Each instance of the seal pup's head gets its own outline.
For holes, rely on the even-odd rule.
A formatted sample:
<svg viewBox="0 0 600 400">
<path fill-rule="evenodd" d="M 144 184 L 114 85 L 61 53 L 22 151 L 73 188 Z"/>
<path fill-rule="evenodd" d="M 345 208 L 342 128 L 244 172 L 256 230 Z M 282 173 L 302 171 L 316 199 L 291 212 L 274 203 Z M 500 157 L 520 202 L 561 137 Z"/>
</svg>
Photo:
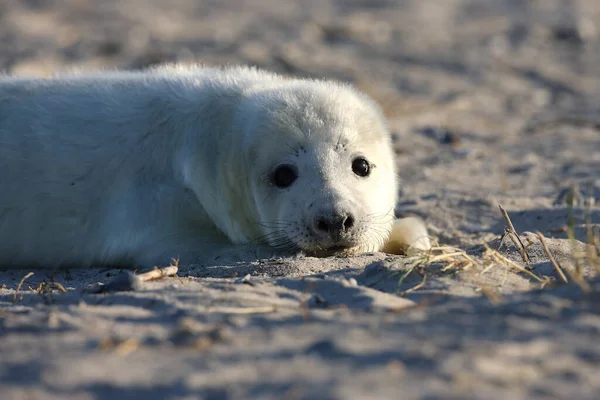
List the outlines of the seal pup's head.
<svg viewBox="0 0 600 400">
<path fill-rule="evenodd" d="M 310 255 L 325 255 L 341 252 L 357 253 L 380 250 L 389 236 L 394 220 L 394 208 L 397 196 L 397 184 L 394 159 L 389 132 L 379 107 L 365 95 L 345 85 L 330 82 L 298 80 L 264 87 L 248 94 L 244 107 L 244 151 L 249 189 L 253 198 L 257 224 L 261 226 L 261 234 L 271 246 L 292 250 L 299 250 Z"/>
</svg>

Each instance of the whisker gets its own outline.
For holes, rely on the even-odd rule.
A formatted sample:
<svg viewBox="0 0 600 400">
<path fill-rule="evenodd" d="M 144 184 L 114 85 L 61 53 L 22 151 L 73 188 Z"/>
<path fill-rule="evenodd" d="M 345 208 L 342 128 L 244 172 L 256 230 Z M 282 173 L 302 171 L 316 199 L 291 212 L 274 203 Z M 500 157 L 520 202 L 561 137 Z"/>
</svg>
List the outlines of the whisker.
<svg viewBox="0 0 600 400">
<path fill-rule="evenodd" d="M 275 231 L 260 236 L 253 239 L 248 242 L 251 243 L 258 243 L 271 242 L 285 237 L 283 232 Z"/>
<path fill-rule="evenodd" d="M 290 226 L 290 224 L 276 223 L 257 223 L 257 225 L 267 228 L 275 228 L 273 229 L 281 228 L 285 228 Z"/>
</svg>

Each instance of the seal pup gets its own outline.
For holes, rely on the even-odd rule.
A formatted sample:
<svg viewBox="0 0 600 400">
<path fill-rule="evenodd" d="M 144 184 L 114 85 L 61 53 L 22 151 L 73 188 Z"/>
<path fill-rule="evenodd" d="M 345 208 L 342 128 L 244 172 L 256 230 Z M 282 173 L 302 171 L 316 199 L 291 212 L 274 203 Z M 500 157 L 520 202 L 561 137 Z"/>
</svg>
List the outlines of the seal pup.
<svg viewBox="0 0 600 400">
<path fill-rule="evenodd" d="M 220 69 L 195 66 L 170 65 L 141 71 L 119 71 L 61 75 L 47 79 L 0 77 L 0 267 L 116 266 L 151 266 L 169 263 L 174 257 L 186 264 L 211 257 L 232 244 L 266 244 L 272 248 L 315 255 L 377 251 L 384 246 L 394 226 L 394 210 L 398 187 L 390 136 L 380 109 L 370 98 L 347 85 L 329 81 L 284 78 L 273 73 L 242 67 Z M 401 245 L 423 246 L 424 226 L 414 221 L 399 228 L 396 238 Z"/>
</svg>

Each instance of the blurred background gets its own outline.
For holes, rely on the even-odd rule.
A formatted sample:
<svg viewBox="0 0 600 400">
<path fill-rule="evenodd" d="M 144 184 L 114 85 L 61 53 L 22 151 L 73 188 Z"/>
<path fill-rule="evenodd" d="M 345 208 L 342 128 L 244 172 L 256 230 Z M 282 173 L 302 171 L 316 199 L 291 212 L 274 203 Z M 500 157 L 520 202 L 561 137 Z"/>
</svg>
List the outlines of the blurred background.
<svg viewBox="0 0 600 400">
<path fill-rule="evenodd" d="M 600 0 L 251 0 L 0 0 L 0 69 L 14 75 L 47 76 L 68 68 L 142 68 L 165 62 L 198 62 L 209 65 L 248 64 L 291 75 L 333 78 L 352 83 L 381 102 L 395 138 L 401 177 L 410 191 L 404 191 L 404 207 L 419 212 L 440 226 L 453 217 L 447 213 L 432 213 L 431 201 L 454 210 L 457 205 L 471 214 L 455 216 L 460 220 L 474 215 L 481 227 L 481 210 L 497 215 L 472 197 L 499 196 L 541 198 L 544 206 L 571 182 L 600 175 L 599 143 L 600 101 Z M 460 194 L 460 204 L 452 203 L 451 194 Z M 448 233 L 448 240 L 456 240 L 458 233 Z"/>
<path fill-rule="evenodd" d="M 208 65 L 249 64 L 288 74 L 332 78 L 351 82 L 375 96 L 383 103 L 390 118 L 418 113 L 433 104 L 469 107 L 470 118 L 485 118 L 491 124 L 510 124 L 497 111 L 530 115 L 544 107 L 588 108 L 584 103 L 600 91 L 600 2 L 596 0 L 308 0 L 287 1 L 265 0 L 0 0 L 0 69 L 10 74 L 46 76 L 67 68 L 142 68 L 165 62 L 200 62 Z"/>
</svg>

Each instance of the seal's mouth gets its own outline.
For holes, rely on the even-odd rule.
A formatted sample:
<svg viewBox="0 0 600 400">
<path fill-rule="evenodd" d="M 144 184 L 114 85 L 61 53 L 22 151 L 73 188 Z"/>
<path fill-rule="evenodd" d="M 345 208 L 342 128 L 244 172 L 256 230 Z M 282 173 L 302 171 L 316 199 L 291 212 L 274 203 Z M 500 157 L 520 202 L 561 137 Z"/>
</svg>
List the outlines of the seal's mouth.
<svg viewBox="0 0 600 400">
<path fill-rule="evenodd" d="M 343 252 L 349 249 L 350 247 L 351 246 L 336 245 L 325 249 L 326 252 L 331 253 L 338 253 Z"/>
</svg>

